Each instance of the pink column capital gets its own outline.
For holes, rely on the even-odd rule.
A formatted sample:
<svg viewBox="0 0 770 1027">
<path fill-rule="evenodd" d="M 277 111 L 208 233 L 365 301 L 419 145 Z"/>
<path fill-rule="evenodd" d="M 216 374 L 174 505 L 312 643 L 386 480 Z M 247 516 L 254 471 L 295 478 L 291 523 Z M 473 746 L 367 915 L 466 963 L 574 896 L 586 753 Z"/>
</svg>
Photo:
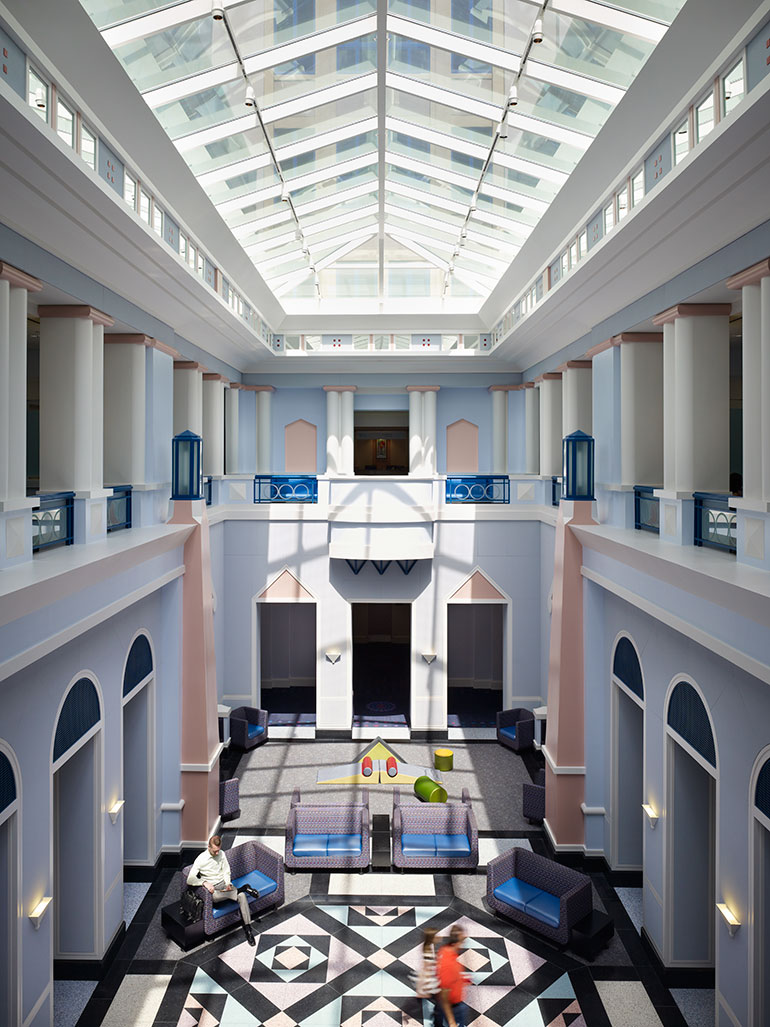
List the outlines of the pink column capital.
<svg viewBox="0 0 770 1027">
<path fill-rule="evenodd" d="M 496 384 L 488 387 L 488 392 L 506 392 L 519 390 L 521 386 L 517 384 L 506 384 L 504 385 Z"/>
<path fill-rule="evenodd" d="M 195 361 L 185 360 L 174 360 L 174 370 L 194 370 L 204 372 L 208 369 L 203 365 Z"/>
<path fill-rule="evenodd" d="M 614 337 L 612 341 L 614 345 L 621 345 L 631 343 L 651 343 L 662 344 L 663 340 L 663 333 L 624 332 Z"/>
<path fill-rule="evenodd" d="M 408 385 L 406 388 L 406 392 L 436 392 L 440 391 L 440 386 L 432 385 Z"/>
<path fill-rule="evenodd" d="M 534 381 L 536 384 L 544 381 L 557 380 L 561 380 L 562 376 L 562 372 L 547 372 L 536 377 Z"/>
<path fill-rule="evenodd" d="M 357 391 L 358 387 L 354 385 L 325 385 L 322 387 L 324 392 L 335 392 L 339 393 L 348 392 L 353 392 Z"/>
<path fill-rule="evenodd" d="M 229 379 L 222 375 L 218 373 L 210 372 L 205 372 L 203 375 L 203 381 L 220 381 L 229 384 Z"/>
<path fill-rule="evenodd" d="M 27 273 L 4 262 L 0 261 L 0 280 L 6 280 L 10 283 L 11 287 L 23 288 L 30 292 L 39 292 L 42 288 L 42 282 Z"/>
<path fill-rule="evenodd" d="M 112 328 L 115 320 L 108 315 L 88 305 L 40 305 L 38 309 L 38 317 L 43 318 L 66 318 L 91 320 L 94 324 Z"/>
<path fill-rule="evenodd" d="M 567 361 L 557 367 L 557 372 L 563 373 L 568 370 L 573 369 L 592 369 L 592 361 L 589 359 L 583 359 L 581 360 L 573 360 Z"/>
<path fill-rule="evenodd" d="M 104 345 L 126 344 L 139 345 L 148 348 L 152 348 L 155 340 L 141 333 L 117 333 L 113 334 L 104 334 Z"/>
<path fill-rule="evenodd" d="M 733 307 L 730 303 L 700 304 L 683 303 L 675 305 L 653 317 L 653 324 L 659 327 L 672 322 L 680 318 L 701 317 L 729 316 Z"/>
<path fill-rule="evenodd" d="M 590 360 L 601 353 L 613 348 L 616 344 L 614 339 L 610 338 L 599 343 L 590 348 L 586 351 L 585 358 Z"/>
<path fill-rule="evenodd" d="M 766 259 L 743 270 L 727 279 L 726 284 L 728 289 L 735 290 L 740 290 L 745 286 L 756 284 L 760 282 L 762 278 L 770 276 L 770 258 Z"/>
</svg>

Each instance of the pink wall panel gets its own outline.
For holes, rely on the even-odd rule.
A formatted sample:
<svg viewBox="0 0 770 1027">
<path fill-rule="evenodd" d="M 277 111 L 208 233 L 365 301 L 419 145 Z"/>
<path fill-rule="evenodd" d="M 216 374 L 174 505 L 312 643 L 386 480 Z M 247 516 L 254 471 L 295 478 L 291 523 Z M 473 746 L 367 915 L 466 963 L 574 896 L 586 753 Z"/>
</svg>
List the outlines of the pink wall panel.
<svg viewBox="0 0 770 1027">
<path fill-rule="evenodd" d="M 478 474 L 478 426 L 466 420 L 462 419 L 447 426 L 446 435 L 447 464 L 446 469 L 447 474 Z"/>
<path fill-rule="evenodd" d="M 301 418 L 285 426 L 285 473 L 317 474 L 317 427 Z"/>
</svg>

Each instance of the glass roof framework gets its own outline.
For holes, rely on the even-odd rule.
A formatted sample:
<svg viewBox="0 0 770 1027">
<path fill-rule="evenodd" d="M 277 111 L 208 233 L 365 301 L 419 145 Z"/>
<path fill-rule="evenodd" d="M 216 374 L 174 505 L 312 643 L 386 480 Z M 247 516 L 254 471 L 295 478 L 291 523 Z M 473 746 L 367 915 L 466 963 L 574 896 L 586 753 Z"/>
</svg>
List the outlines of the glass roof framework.
<svg viewBox="0 0 770 1027">
<path fill-rule="evenodd" d="M 295 298 L 306 309 L 307 298 L 431 298 L 474 297 L 480 307 L 538 222 L 682 6 L 682 0 L 421 0 L 134 0 L 80 0 L 221 215 L 289 314 Z"/>
</svg>

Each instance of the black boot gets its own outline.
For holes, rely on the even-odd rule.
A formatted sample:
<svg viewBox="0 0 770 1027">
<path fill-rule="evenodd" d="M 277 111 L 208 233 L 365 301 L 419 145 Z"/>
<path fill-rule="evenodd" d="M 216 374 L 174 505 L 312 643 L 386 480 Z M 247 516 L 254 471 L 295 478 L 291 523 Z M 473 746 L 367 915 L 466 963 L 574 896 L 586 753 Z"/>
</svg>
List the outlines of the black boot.
<svg viewBox="0 0 770 1027">
<path fill-rule="evenodd" d="M 252 928 L 250 923 L 244 923 L 243 926 L 244 933 L 247 941 L 250 946 L 255 946 L 255 940 Z"/>
</svg>

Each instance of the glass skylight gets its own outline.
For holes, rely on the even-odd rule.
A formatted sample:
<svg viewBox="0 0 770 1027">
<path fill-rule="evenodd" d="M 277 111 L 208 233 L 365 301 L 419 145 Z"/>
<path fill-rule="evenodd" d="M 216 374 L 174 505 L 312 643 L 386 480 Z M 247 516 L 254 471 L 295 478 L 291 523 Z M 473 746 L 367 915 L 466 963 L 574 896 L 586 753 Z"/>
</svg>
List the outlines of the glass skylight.
<svg viewBox="0 0 770 1027">
<path fill-rule="evenodd" d="M 226 223 L 287 311 L 308 309 L 309 299 L 351 300 L 418 299 L 481 305 L 526 240 L 682 6 L 684 0 L 300 0 L 223 0 L 224 18 L 214 20 L 207 0 L 80 0 Z M 543 19 L 543 42 L 532 42 L 537 17 Z M 518 103 L 507 103 L 515 82 Z M 378 28 L 385 26 L 388 39 L 378 40 Z"/>
</svg>

